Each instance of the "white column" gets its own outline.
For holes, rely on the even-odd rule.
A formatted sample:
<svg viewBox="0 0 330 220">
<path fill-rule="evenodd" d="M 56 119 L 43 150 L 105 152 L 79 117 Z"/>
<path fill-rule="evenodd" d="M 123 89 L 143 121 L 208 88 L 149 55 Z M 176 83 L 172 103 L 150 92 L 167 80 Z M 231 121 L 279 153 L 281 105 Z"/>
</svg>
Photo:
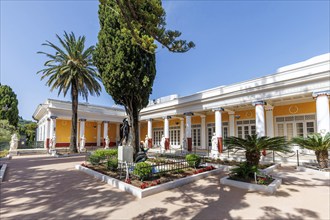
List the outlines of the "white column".
<svg viewBox="0 0 330 220">
<path fill-rule="evenodd" d="M 185 128 L 186 138 L 191 138 L 191 116 L 189 115 L 186 116 Z"/>
<path fill-rule="evenodd" d="M 273 115 L 273 107 L 271 106 L 265 106 L 266 114 L 266 134 L 267 134 L 266 136 L 270 137 L 274 137 L 274 132 Z"/>
<path fill-rule="evenodd" d="M 222 117 L 221 110 L 215 110 L 215 129 L 216 137 L 221 138 L 222 136 Z"/>
<path fill-rule="evenodd" d="M 147 134 L 149 139 L 150 137 L 152 140 L 152 119 L 149 119 L 148 122 L 148 133 Z"/>
<path fill-rule="evenodd" d="M 228 113 L 229 115 L 229 136 L 235 136 L 235 112 L 230 112 Z"/>
<path fill-rule="evenodd" d="M 97 124 L 97 145 L 98 147 L 101 146 L 101 122 L 98 121 Z"/>
<path fill-rule="evenodd" d="M 49 132 L 50 136 L 50 140 L 51 138 L 50 144 L 50 148 L 53 148 L 54 149 L 56 145 L 56 120 L 57 116 L 50 116 L 50 134 Z"/>
<path fill-rule="evenodd" d="M 164 136 L 165 138 L 169 138 L 169 120 L 166 116 L 164 119 Z"/>
<path fill-rule="evenodd" d="M 184 150 L 188 150 L 190 153 L 192 150 L 192 143 L 191 128 L 192 130 L 191 125 L 191 117 L 193 114 L 192 112 L 188 112 L 183 114 L 186 116 L 186 124 L 185 128 L 186 136 L 186 148 L 188 148 Z"/>
<path fill-rule="evenodd" d="M 149 124 L 147 124 L 148 128 L 147 134 L 148 138 L 148 147 L 151 148 L 152 146 L 153 139 L 152 126 L 152 119 L 149 119 L 147 123 Z"/>
<path fill-rule="evenodd" d="M 212 155 L 217 156 L 215 152 L 217 151 L 218 153 L 222 153 L 223 149 L 222 136 L 222 112 L 225 110 L 222 108 L 216 108 L 215 110 L 214 108 L 215 116 L 215 133 L 217 140 L 217 148 L 219 149 L 214 149 L 212 146 Z"/>
<path fill-rule="evenodd" d="M 180 139 L 180 143 L 184 148 L 183 144 L 184 145 L 185 140 L 184 125 L 184 118 L 180 118 L 180 137 L 181 141 Z"/>
<path fill-rule="evenodd" d="M 82 119 L 78 120 L 80 121 L 80 137 L 79 135 L 80 139 L 86 135 L 84 135 L 85 133 L 85 123 L 86 119 Z"/>
<path fill-rule="evenodd" d="M 259 137 L 264 136 L 265 136 L 265 123 L 264 106 L 265 102 L 263 101 L 258 101 L 253 103 L 254 107 L 255 105 L 256 122 L 256 132 Z"/>
<path fill-rule="evenodd" d="M 204 115 L 199 116 L 201 117 L 201 147 L 202 149 L 206 149 L 207 145 L 206 140 L 206 116 Z"/>
<path fill-rule="evenodd" d="M 109 143 L 108 139 L 109 141 L 108 132 L 108 123 L 109 123 L 108 121 L 104 121 L 104 127 L 103 131 L 104 129 L 103 136 L 103 144 L 104 142 L 103 146 L 106 148 L 110 146 L 107 146 L 108 141 Z"/>
<path fill-rule="evenodd" d="M 50 135 L 50 120 L 48 117 L 45 122 L 45 137 L 44 146 L 45 148 L 49 148 L 49 144 L 51 136 Z"/>
<path fill-rule="evenodd" d="M 170 146 L 169 128 L 169 120 L 171 117 L 172 116 L 167 116 L 165 117 L 164 118 L 164 130 L 165 146 L 165 150 L 169 150 Z"/>
<path fill-rule="evenodd" d="M 322 92 L 314 93 L 313 96 L 316 97 L 316 112 L 317 124 L 316 122 L 317 132 L 320 133 L 322 134 L 320 135 L 324 135 L 328 132 L 330 132 L 329 104 L 329 100 L 328 96 L 330 95 L 330 91 L 326 91 Z"/>
<path fill-rule="evenodd" d="M 80 133 L 79 138 L 80 142 L 79 140 L 80 151 L 83 151 L 85 148 L 86 139 L 85 136 L 85 123 L 86 119 L 79 119 L 80 123 L 80 127 L 79 132 Z"/>
</svg>

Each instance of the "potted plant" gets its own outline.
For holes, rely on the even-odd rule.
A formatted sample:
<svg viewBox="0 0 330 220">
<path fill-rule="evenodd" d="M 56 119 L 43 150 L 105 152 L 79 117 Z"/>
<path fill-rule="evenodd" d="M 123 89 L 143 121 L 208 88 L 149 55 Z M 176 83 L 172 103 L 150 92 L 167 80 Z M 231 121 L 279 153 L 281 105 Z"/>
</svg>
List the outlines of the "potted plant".
<svg viewBox="0 0 330 220">
<path fill-rule="evenodd" d="M 258 166 L 261 155 L 262 150 L 268 150 L 280 152 L 289 152 L 291 151 L 289 147 L 287 142 L 284 137 L 272 137 L 262 136 L 260 137 L 256 135 L 258 134 L 254 134 L 252 135 L 248 135 L 245 139 L 233 136 L 226 138 L 224 142 L 228 149 L 244 150 L 247 164 L 253 166 Z"/>
<path fill-rule="evenodd" d="M 329 157 L 328 152 L 330 149 L 330 134 L 329 132 L 324 135 L 322 137 L 322 135 L 318 133 L 314 133 L 307 136 L 306 138 L 302 137 L 296 137 L 292 138 L 291 143 L 299 146 L 306 149 L 313 150 L 315 153 L 319 168 L 322 169 L 328 168 L 329 159 L 327 158 Z"/>
</svg>

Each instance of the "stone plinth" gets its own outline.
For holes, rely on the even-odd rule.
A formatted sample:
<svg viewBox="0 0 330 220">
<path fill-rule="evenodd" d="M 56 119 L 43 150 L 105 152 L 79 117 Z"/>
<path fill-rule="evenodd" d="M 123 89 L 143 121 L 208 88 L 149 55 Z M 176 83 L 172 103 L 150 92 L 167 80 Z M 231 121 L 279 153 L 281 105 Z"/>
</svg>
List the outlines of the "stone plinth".
<svg viewBox="0 0 330 220">
<path fill-rule="evenodd" d="M 118 146 L 118 161 L 131 163 L 132 161 L 133 163 L 133 147 L 131 146 Z"/>
</svg>

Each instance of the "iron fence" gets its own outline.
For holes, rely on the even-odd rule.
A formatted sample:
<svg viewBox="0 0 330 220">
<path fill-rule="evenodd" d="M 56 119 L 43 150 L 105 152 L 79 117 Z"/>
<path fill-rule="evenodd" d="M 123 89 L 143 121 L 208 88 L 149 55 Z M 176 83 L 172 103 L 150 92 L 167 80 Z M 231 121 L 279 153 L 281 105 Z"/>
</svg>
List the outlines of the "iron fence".
<svg viewBox="0 0 330 220">
<path fill-rule="evenodd" d="M 195 159 L 191 160 L 182 159 L 182 157 L 176 156 L 172 157 L 168 157 L 166 161 L 159 162 L 151 160 L 153 159 L 149 160 L 151 164 L 144 164 L 143 169 L 149 170 L 152 171 L 144 176 L 144 178 L 150 178 L 157 177 L 170 173 L 175 173 L 182 172 L 186 169 L 191 168 L 195 168 L 195 167 L 191 165 L 194 164 L 196 160 Z M 137 167 L 137 163 L 136 163 L 119 162 L 118 167 L 120 174 L 121 178 L 129 176 L 134 176 L 140 178 L 142 178 L 134 170 L 138 169 Z M 201 157 L 200 160 L 201 158 L 200 164 L 205 164 L 206 160 L 206 157 Z"/>
</svg>

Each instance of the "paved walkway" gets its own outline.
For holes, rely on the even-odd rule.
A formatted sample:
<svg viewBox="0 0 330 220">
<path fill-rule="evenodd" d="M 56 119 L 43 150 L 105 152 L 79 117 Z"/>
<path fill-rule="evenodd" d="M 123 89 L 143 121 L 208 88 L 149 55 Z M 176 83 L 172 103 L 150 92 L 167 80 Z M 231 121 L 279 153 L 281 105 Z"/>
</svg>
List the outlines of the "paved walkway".
<svg viewBox="0 0 330 220">
<path fill-rule="evenodd" d="M 225 174 L 209 177 L 191 184 L 142 199 L 138 199 L 92 178 L 85 174 L 75 170 L 73 165 L 81 163 L 84 159 L 83 157 L 55 158 L 44 156 L 18 156 L 8 162 L 9 168 L 1 187 L 0 219 L 34 219 L 124 219 L 325 219 L 330 219 L 330 180 L 324 176 L 295 171 L 293 166 L 284 166 L 275 172 L 283 177 L 283 183 L 276 195 L 270 195 L 242 190 L 237 188 L 220 185 L 219 178 Z"/>
</svg>

